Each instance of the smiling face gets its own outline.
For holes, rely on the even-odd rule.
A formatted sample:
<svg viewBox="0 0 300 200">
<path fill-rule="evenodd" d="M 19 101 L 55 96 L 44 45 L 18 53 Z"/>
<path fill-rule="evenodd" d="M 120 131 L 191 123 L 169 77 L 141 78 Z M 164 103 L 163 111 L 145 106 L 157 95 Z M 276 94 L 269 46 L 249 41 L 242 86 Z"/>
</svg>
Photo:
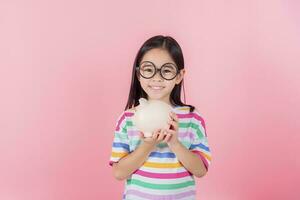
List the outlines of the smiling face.
<svg viewBox="0 0 300 200">
<path fill-rule="evenodd" d="M 185 71 L 183 68 L 173 80 L 167 80 L 162 77 L 158 71 L 152 78 L 148 79 L 147 79 L 143 77 L 138 73 L 137 74 L 139 80 L 142 88 L 146 93 L 148 95 L 148 99 L 151 100 L 161 100 L 171 105 L 170 100 L 170 95 L 175 85 L 180 83 L 182 81 Z M 143 57 L 140 63 L 148 63 L 144 61 L 148 61 L 152 62 L 159 70 L 165 63 L 171 63 L 175 65 L 176 67 L 176 63 L 173 60 L 169 54 L 167 50 L 163 49 L 156 48 L 149 50 Z M 167 69 L 169 68 L 167 67 L 166 66 L 166 70 L 161 73 L 167 72 L 165 73 L 170 73 Z"/>
</svg>

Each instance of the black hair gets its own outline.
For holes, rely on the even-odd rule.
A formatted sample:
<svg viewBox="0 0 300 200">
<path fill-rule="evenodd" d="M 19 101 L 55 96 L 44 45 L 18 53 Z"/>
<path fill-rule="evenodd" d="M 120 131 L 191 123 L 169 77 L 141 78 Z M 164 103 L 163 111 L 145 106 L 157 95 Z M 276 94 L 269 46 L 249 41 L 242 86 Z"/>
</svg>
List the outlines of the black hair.
<svg viewBox="0 0 300 200">
<path fill-rule="evenodd" d="M 178 70 L 184 69 L 184 61 L 183 54 L 181 48 L 175 39 L 170 36 L 157 35 L 152 37 L 145 41 L 138 51 L 134 61 L 132 72 L 132 76 L 130 90 L 127 103 L 125 110 L 137 106 L 139 103 L 139 99 L 142 98 L 148 99 L 146 92 L 142 88 L 136 74 L 136 68 L 140 63 L 141 60 L 147 51 L 156 48 L 164 49 L 168 51 L 171 57 L 178 67 Z M 185 104 L 181 100 L 181 88 L 183 85 L 184 98 L 184 102 L 186 102 L 185 98 L 184 83 L 183 78 L 180 83 L 175 85 L 170 95 L 170 101 L 173 106 L 186 106 L 190 107 L 190 112 L 193 112 L 195 108 L 194 106 Z"/>
</svg>

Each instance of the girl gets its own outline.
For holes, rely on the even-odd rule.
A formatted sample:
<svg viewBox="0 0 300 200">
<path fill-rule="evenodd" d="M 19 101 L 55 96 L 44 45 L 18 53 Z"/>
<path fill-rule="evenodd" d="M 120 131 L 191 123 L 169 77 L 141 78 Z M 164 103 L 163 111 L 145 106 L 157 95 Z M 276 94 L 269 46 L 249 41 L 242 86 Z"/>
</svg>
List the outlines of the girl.
<svg viewBox="0 0 300 200">
<path fill-rule="evenodd" d="M 158 35 L 147 40 L 141 47 L 138 52 L 133 65 L 132 78 L 128 101 L 124 111 L 119 116 L 116 125 L 112 147 L 112 152 L 109 163 L 112 167 L 113 173 L 117 180 L 126 180 L 123 199 L 130 200 L 169 200 L 173 199 L 188 200 L 192 200 L 196 198 L 195 180 L 193 176 L 202 177 L 206 174 L 211 161 L 211 155 L 207 139 L 205 124 L 204 120 L 194 106 L 185 104 L 181 102 L 181 89 L 185 72 L 183 55 L 180 47 L 176 40 L 169 36 Z M 145 138 L 142 133 L 138 131 L 132 122 L 132 117 L 141 97 L 148 99 L 155 99 L 164 101 L 173 107 L 167 127 L 154 131 L 152 138 Z"/>
</svg>

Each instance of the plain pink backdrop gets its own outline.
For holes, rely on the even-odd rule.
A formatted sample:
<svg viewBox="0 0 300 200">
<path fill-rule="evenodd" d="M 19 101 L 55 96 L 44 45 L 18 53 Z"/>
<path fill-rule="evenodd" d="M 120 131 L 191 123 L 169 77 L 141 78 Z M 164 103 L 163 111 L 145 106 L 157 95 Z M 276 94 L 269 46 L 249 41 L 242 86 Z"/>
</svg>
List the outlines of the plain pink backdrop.
<svg viewBox="0 0 300 200">
<path fill-rule="evenodd" d="M 300 199 L 300 158 L 299 116 L 300 110 L 300 3 L 295 0 L 247 0 L 151 1 L 47 0 L 1 0 L 0 5 L 0 135 L 0 200 L 81 200 L 120 199 L 124 184 L 115 180 L 108 165 L 114 128 L 117 117 L 124 109 L 128 95 L 133 61 L 138 49 L 146 39 L 157 34 L 170 35 L 177 39 L 183 50 L 187 72 L 185 80 L 187 103 L 195 105 L 201 113 L 206 122 L 208 138 L 212 154 L 212 163 L 206 176 L 197 180 L 198 199 L 209 200 Z"/>
</svg>

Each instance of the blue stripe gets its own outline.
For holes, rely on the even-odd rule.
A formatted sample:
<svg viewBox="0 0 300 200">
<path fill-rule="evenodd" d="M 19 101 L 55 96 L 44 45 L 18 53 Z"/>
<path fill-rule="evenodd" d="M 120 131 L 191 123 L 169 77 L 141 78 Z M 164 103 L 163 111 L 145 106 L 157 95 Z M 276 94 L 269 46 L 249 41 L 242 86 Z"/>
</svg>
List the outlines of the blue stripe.
<svg viewBox="0 0 300 200">
<path fill-rule="evenodd" d="M 210 148 L 206 146 L 201 143 L 197 144 L 192 144 L 190 147 L 190 149 L 194 149 L 198 147 L 201 147 L 199 148 L 203 149 L 207 151 L 211 151 L 208 149 Z"/>
<path fill-rule="evenodd" d="M 129 145 L 124 143 L 115 143 L 114 141 L 113 146 L 114 147 L 120 147 L 127 150 L 129 153 Z"/>
<path fill-rule="evenodd" d="M 174 153 L 168 152 L 164 153 L 156 152 L 151 152 L 150 156 L 148 157 L 152 157 L 165 158 L 175 158 L 176 157 Z"/>
</svg>

